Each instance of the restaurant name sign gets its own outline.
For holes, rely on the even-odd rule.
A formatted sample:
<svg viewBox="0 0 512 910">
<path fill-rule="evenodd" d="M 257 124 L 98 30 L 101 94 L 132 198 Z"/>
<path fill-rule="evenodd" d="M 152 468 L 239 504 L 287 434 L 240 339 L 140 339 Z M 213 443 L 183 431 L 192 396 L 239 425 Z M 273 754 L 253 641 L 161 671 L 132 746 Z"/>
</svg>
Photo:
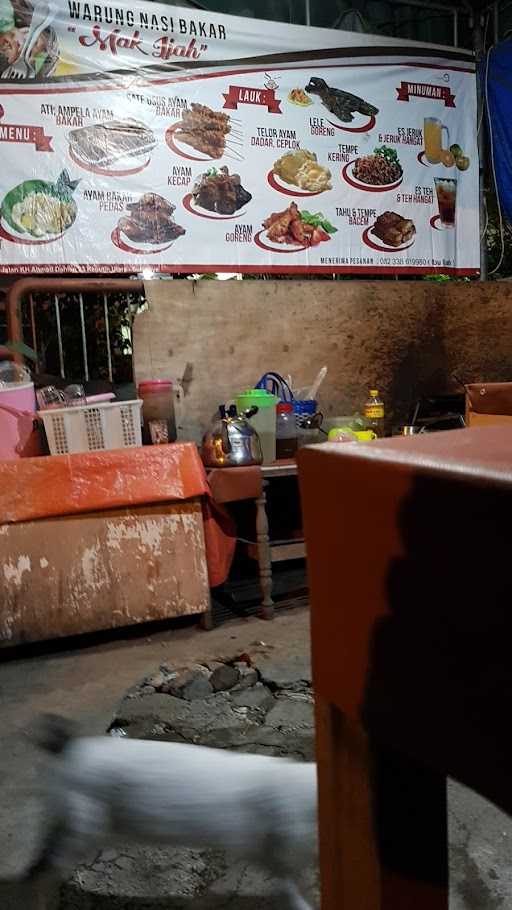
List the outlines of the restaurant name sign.
<svg viewBox="0 0 512 910">
<path fill-rule="evenodd" d="M 475 276 L 479 269 L 478 169 L 475 72 L 471 55 L 418 46 L 399 49 L 387 39 L 366 39 L 362 48 L 357 34 L 268 23 L 152 3 L 125 0 L 113 6 L 70 0 L 55 13 L 47 0 L 36 0 L 33 6 L 0 0 L 0 145 L 3 153 L 0 180 L 0 273 L 141 273 L 205 272 L 403 274 L 443 273 Z"/>
</svg>

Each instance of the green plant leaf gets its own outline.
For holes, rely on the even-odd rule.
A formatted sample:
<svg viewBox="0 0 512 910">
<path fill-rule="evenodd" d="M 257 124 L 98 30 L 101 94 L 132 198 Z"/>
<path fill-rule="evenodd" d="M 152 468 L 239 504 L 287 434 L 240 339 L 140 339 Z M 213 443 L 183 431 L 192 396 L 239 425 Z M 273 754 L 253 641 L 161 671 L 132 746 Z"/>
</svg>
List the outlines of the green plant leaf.
<svg viewBox="0 0 512 910">
<path fill-rule="evenodd" d="M 400 167 L 399 159 L 396 150 L 384 145 L 383 146 L 374 148 L 374 154 L 380 157 L 385 158 L 390 164 L 394 164 Z"/>
<path fill-rule="evenodd" d="M 321 212 L 313 214 L 305 210 L 301 210 L 301 218 L 303 222 L 314 227 L 320 227 L 327 233 L 331 234 L 336 233 L 338 229 L 329 222 Z"/>
</svg>

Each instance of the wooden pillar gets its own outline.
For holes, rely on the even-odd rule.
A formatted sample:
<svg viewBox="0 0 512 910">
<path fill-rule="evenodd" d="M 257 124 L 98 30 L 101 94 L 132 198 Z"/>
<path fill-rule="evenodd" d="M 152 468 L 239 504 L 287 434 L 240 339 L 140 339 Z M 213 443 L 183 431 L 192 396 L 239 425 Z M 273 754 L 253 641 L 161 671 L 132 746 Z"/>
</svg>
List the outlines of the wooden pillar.
<svg viewBox="0 0 512 910">
<path fill-rule="evenodd" d="M 322 887 L 321 910 L 448 910 L 448 856 L 446 778 L 369 739 L 360 725 L 347 719 L 337 707 L 316 696 L 317 757 L 319 777 L 320 860 Z"/>
<path fill-rule="evenodd" d="M 262 617 L 268 620 L 272 619 L 274 615 L 274 603 L 272 597 L 272 570 L 271 555 L 268 520 L 266 508 L 266 483 L 264 480 L 261 495 L 256 501 L 256 525 L 258 560 L 260 583 L 262 595 Z"/>
</svg>

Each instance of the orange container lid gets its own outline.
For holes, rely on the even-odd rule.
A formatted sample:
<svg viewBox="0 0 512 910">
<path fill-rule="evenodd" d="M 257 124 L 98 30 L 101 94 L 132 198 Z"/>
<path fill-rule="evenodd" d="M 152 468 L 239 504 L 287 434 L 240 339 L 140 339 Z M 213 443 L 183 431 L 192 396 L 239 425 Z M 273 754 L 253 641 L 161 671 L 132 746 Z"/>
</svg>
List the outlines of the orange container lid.
<svg viewBox="0 0 512 910">
<path fill-rule="evenodd" d="M 139 393 L 142 392 L 155 391 L 164 390 L 172 387 L 172 380 L 166 379 L 157 379 L 153 380 L 143 381 L 139 383 L 138 388 Z"/>
</svg>

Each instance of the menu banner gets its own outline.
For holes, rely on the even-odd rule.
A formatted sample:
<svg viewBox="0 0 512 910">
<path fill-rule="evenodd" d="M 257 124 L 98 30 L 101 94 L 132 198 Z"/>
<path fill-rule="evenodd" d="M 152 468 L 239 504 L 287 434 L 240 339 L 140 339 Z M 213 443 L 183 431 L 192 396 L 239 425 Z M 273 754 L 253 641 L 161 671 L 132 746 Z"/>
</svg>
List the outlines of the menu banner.
<svg viewBox="0 0 512 910">
<path fill-rule="evenodd" d="M 257 20 L 142 0 L 118 0 L 114 3 L 85 2 L 81 0 L 0 0 L 0 78 L 4 80 L 41 78 L 63 81 L 71 77 L 80 79 L 92 74 L 208 65 L 220 61 L 230 61 L 305 50 L 314 50 L 354 46 L 354 33 Z M 365 46 L 374 44 L 395 45 L 395 39 L 375 38 L 364 35 Z"/>
<path fill-rule="evenodd" d="M 147 54 L 146 30 L 153 28 L 158 42 L 166 15 L 169 41 L 180 17 L 179 8 L 152 4 L 112 7 L 69 2 L 69 14 L 77 24 L 66 39 L 84 48 L 84 72 L 62 73 L 62 55 L 54 70 L 48 69 L 47 44 L 39 48 L 44 61 L 37 76 L 14 76 L 14 69 L 36 64 L 28 50 L 35 36 L 48 42 L 53 26 L 46 25 L 51 4 L 45 0 L 34 7 L 40 28 L 24 34 L 25 50 L 12 59 L 0 82 L 0 273 L 192 273 L 196 272 L 474 274 L 479 272 L 478 157 L 476 141 L 476 84 L 473 62 L 454 52 L 453 60 L 434 49 L 403 53 L 399 49 L 334 47 L 277 55 L 275 61 L 224 63 L 176 69 L 91 70 L 90 49 L 101 59 Z M 230 40 L 234 26 L 229 17 L 217 22 L 210 49 Z M 238 38 L 226 53 L 230 59 L 244 47 L 254 56 L 261 24 L 243 42 Z M 21 0 L 0 0 L 0 52 L 3 27 L 12 25 L 9 10 L 20 10 Z M 259 53 L 279 38 L 267 32 Z M 300 29 L 303 48 L 314 29 Z M 189 20 L 187 40 L 205 38 L 191 33 Z"/>
</svg>

